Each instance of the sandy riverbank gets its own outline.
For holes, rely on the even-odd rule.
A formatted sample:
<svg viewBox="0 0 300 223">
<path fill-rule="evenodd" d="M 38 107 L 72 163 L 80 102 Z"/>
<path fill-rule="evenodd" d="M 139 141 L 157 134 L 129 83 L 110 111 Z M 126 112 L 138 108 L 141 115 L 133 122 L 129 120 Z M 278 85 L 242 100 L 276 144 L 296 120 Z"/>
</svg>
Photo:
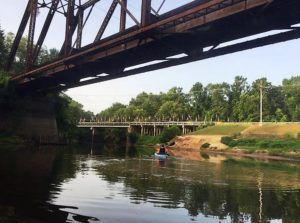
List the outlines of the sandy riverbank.
<svg viewBox="0 0 300 223">
<path fill-rule="evenodd" d="M 222 135 L 187 135 L 185 136 L 179 136 L 174 139 L 172 146 L 168 146 L 168 152 L 171 156 L 180 157 L 192 160 L 203 160 L 201 153 L 216 154 L 224 155 L 229 156 L 249 157 L 262 159 L 285 160 L 295 160 L 295 159 L 299 160 L 298 154 L 287 154 L 287 156 L 275 156 L 270 154 L 264 150 L 259 150 L 255 152 L 250 154 L 238 148 L 229 148 L 225 145 L 220 142 Z M 210 147 L 205 149 L 200 147 L 205 143 L 209 143 Z"/>
</svg>

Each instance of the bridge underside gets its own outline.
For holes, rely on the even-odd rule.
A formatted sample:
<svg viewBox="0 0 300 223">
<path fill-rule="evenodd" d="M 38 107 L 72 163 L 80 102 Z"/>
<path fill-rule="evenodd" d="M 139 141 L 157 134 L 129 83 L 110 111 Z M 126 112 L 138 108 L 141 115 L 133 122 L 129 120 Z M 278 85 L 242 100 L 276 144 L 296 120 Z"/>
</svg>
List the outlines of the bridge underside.
<svg viewBox="0 0 300 223">
<path fill-rule="evenodd" d="M 33 91 L 57 91 L 118 78 L 200 60 L 275 43 L 300 38 L 300 28 L 291 26 L 300 23 L 300 0 L 216 0 L 203 3 L 181 11 L 175 11 L 164 16 L 158 17 L 147 26 L 140 28 L 134 27 L 120 34 L 106 38 L 94 44 L 89 45 L 68 56 L 47 64 L 34 68 L 27 72 L 13 77 L 12 80 L 20 90 Z M 220 45 L 224 43 L 272 30 L 281 30 L 285 32 L 274 34 L 225 46 Z M 154 61 L 156 62 L 147 66 L 142 64 Z M 182 57 L 169 58 L 182 53 Z M 142 65 L 138 68 L 130 68 L 137 65 Z M 89 77 L 89 80 L 82 80 Z"/>
</svg>

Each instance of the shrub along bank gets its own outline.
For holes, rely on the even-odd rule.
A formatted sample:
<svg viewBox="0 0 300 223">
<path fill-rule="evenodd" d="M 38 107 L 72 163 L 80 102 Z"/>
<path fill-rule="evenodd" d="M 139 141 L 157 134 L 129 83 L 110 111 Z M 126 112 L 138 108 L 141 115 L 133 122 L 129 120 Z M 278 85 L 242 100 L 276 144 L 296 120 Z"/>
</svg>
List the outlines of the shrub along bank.
<svg viewBox="0 0 300 223">
<path fill-rule="evenodd" d="M 181 135 L 181 131 L 179 127 L 175 126 L 170 126 L 172 127 L 167 127 L 163 129 L 162 134 L 158 136 L 142 135 L 138 135 L 138 138 L 136 142 L 137 145 L 154 145 L 160 143 L 166 143 L 170 141 L 172 139 L 179 135 Z"/>
<path fill-rule="evenodd" d="M 238 148 L 247 153 L 252 153 L 260 151 L 264 151 L 269 152 L 267 153 L 271 155 L 292 156 L 300 156 L 300 137 L 296 138 L 288 137 L 282 139 L 278 138 L 271 138 L 267 139 L 259 138 L 245 138 L 235 139 L 231 137 L 226 136 L 221 138 L 221 142 L 226 145 L 230 148 Z"/>
</svg>

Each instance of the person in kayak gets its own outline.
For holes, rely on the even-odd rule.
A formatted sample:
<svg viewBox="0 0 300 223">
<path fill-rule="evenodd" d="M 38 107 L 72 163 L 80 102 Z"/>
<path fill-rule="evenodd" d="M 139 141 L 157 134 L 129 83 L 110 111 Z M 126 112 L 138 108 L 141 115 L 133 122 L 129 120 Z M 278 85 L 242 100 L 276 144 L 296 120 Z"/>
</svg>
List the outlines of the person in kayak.
<svg viewBox="0 0 300 223">
<path fill-rule="evenodd" d="M 165 144 L 161 144 L 159 151 L 159 153 L 157 154 L 164 155 L 166 154 L 166 149 L 164 145 Z"/>
</svg>

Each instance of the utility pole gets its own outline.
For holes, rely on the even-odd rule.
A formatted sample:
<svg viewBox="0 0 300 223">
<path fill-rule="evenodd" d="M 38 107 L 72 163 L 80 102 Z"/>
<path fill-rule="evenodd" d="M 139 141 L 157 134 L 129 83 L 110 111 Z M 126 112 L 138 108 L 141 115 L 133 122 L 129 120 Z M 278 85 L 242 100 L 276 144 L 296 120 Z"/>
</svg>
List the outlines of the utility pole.
<svg viewBox="0 0 300 223">
<path fill-rule="evenodd" d="M 260 86 L 259 84 L 260 90 L 260 124 L 258 125 L 262 126 L 263 124 L 263 120 L 262 116 L 263 106 L 262 102 L 263 92 L 262 80 L 260 80 Z"/>
</svg>

